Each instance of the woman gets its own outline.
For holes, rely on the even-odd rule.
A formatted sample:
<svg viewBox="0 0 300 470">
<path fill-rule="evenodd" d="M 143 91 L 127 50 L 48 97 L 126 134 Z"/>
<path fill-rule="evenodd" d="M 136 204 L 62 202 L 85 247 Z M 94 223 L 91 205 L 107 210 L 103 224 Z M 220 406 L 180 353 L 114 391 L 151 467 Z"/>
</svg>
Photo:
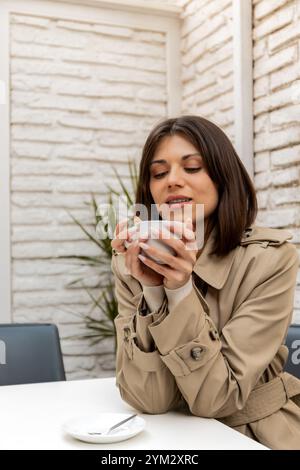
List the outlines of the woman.
<svg viewBox="0 0 300 470">
<path fill-rule="evenodd" d="M 122 398 L 138 410 L 149 413 L 163 413 L 182 406 L 188 406 L 192 414 L 203 417 L 213 417 L 273 449 L 300 449 L 300 381 L 292 376 L 282 372 L 288 353 L 284 343 L 292 315 L 295 283 L 298 266 L 298 256 L 295 247 L 287 241 L 291 236 L 287 231 L 259 227 L 254 225 L 257 209 L 255 191 L 244 167 L 230 142 L 223 132 L 211 122 L 196 116 L 184 116 L 174 119 L 167 119 L 152 130 L 145 143 L 141 162 L 136 202 L 150 208 L 152 203 L 159 207 L 173 198 L 187 198 L 192 209 L 192 221 L 179 219 L 184 215 L 183 204 L 169 203 L 174 219 L 183 221 L 186 229 L 181 239 L 176 238 L 176 223 L 170 222 L 170 237 L 160 231 L 160 237 L 175 250 L 176 256 L 153 247 L 147 248 L 144 240 L 133 242 L 125 249 L 124 240 L 130 241 L 126 224 L 119 224 L 112 245 L 114 252 L 112 267 L 115 277 L 119 313 L 115 321 L 117 333 L 117 382 Z M 204 204 L 205 246 L 201 249 L 184 249 L 196 227 L 195 210 L 196 204 Z M 143 250 L 166 263 L 160 264 L 140 254 Z"/>
</svg>

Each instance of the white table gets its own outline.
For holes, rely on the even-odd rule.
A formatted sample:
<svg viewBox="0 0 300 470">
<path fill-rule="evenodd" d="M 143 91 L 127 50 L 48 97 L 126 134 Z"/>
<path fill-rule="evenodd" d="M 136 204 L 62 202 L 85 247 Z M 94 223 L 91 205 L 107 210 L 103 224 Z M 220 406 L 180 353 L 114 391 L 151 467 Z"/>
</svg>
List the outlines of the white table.
<svg viewBox="0 0 300 470">
<path fill-rule="evenodd" d="M 178 412 L 171 412 L 160 415 L 141 414 L 146 421 L 146 428 L 142 433 L 126 441 L 109 444 L 90 444 L 78 441 L 64 434 L 62 430 L 62 424 L 68 419 L 83 414 L 93 414 L 99 412 L 131 412 L 132 408 L 121 400 L 114 378 L 98 379 L 11 386 L 0 386 L 0 397 L 1 414 L 0 423 L 0 449 L 117 449 L 169 449 L 173 450 L 206 449 L 266 449 L 265 447 L 213 419 L 206 419 L 188 415 Z"/>
</svg>

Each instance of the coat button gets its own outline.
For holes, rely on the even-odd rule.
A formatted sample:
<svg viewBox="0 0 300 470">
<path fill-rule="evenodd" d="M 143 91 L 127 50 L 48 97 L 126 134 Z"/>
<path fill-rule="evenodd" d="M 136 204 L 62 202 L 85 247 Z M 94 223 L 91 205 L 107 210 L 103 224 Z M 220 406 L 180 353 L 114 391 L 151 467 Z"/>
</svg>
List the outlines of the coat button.
<svg viewBox="0 0 300 470">
<path fill-rule="evenodd" d="M 191 351 L 191 355 L 194 360 L 199 360 L 203 351 L 203 348 L 199 347 L 194 347 Z"/>
<path fill-rule="evenodd" d="M 123 331 L 124 333 L 124 341 L 129 342 L 129 338 L 130 338 L 131 331 L 129 327 L 125 327 Z"/>
<path fill-rule="evenodd" d="M 219 338 L 218 331 L 215 329 L 211 329 L 209 332 L 210 338 L 213 340 L 217 340 Z"/>
</svg>

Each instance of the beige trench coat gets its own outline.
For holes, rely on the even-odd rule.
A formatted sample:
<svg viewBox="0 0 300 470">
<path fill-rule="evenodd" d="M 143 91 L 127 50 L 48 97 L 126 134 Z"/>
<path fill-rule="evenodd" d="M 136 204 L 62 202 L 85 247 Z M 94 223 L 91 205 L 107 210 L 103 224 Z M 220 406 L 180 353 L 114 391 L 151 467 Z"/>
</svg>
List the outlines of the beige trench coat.
<svg viewBox="0 0 300 470">
<path fill-rule="evenodd" d="M 118 315 L 115 321 L 117 337 L 116 381 L 123 399 L 135 408 L 146 413 L 163 413 L 186 405 L 193 415 L 219 419 L 239 431 L 273 449 L 300 449 L 300 381 L 289 376 L 293 383 L 293 393 L 288 394 L 282 380 L 276 379 L 281 385 L 280 391 L 262 386 L 280 375 L 287 357 L 287 348 L 283 346 L 288 328 L 292 318 L 295 282 L 299 261 L 295 246 L 286 241 L 291 238 L 290 233 L 282 230 L 253 226 L 245 232 L 239 246 L 222 258 L 209 255 L 214 235 L 214 230 L 194 266 L 192 276 L 193 290 L 169 311 L 166 295 L 160 308 L 152 313 L 148 311 L 141 284 L 126 272 L 123 254 L 113 256 L 112 269 L 115 276 L 115 290 L 118 302 Z M 201 288 L 204 280 L 207 286 L 206 298 Z"/>
</svg>

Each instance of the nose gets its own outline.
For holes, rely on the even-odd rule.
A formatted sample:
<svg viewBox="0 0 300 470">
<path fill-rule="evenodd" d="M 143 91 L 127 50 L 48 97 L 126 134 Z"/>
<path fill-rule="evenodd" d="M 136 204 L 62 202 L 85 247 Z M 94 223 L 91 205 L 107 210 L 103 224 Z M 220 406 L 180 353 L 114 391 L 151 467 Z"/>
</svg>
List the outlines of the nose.
<svg viewBox="0 0 300 470">
<path fill-rule="evenodd" d="M 169 188 L 173 186 L 184 186 L 184 179 L 181 171 L 180 168 L 172 168 L 169 172 L 167 180 L 167 183 Z"/>
</svg>

